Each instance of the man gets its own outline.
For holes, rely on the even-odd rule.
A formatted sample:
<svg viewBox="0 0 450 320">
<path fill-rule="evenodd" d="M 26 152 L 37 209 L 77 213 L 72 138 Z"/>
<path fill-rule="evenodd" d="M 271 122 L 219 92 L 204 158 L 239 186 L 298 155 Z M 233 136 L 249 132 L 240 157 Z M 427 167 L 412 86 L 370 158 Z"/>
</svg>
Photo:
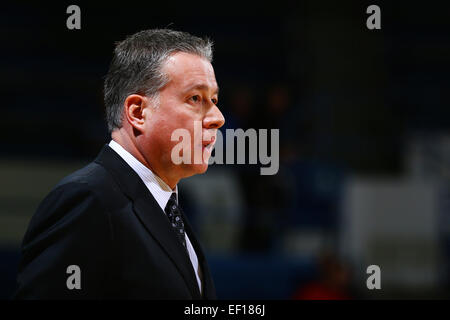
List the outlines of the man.
<svg viewBox="0 0 450 320">
<path fill-rule="evenodd" d="M 103 147 L 95 161 L 62 180 L 42 202 L 33 217 L 22 244 L 22 257 L 19 269 L 17 290 L 14 297 L 20 299 L 214 299 L 215 290 L 203 251 L 178 203 L 177 184 L 179 180 L 206 171 L 217 131 L 225 122 L 218 108 L 218 89 L 212 65 L 212 42 L 181 32 L 163 29 L 142 31 L 117 44 L 104 87 L 107 122 L 112 138 L 111 142 Z M 192 139 L 183 143 L 191 149 L 182 149 L 180 156 L 190 155 L 190 160 L 177 165 L 173 160 L 173 149 L 180 141 L 172 141 L 172 133 L 178 129 L 188 130 Z M 201 142 L 194 139 L 194 123 L 201 124 Z M 193 161 L 196 151 L 205 155 L 202 162 Z"/>
</svg>

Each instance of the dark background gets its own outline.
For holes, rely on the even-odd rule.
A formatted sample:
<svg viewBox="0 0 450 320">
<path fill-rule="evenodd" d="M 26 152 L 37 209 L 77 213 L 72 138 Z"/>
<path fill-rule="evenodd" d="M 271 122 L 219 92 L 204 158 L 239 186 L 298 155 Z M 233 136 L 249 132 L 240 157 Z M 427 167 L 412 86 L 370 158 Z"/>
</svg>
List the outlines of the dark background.
<svg viewBox="0 0 450 320">
<path fill-rule="evenodd" d="M 450 22 L 447 8 L 429 1 L 418 6 L 408 3 L 361 2 L 357 4 L 328 1 L 300 1 L 293 3 L 249 4 L 225 2 L 181 4 L 125 1 L 120 3 L 63 2 L 58 4 L 3 4 L 0 13 L 1 48 L 0 53 L 1 127 L 0 170 L 1 174 L 0 215 L 0 297 L 8 298 L 14 285 L 20 242 L 29 219 L 41 199 L 60 178 L 92 160 L 109 138 L 105 125 L 102 87 L 116 41 L 143 29 L 167 27 L 211 38 L 215 42 L 213 63 L 220 88 L 220 107 L 226 118 L 225 128 L 280 128 L 280 170 L 276 176 L 260 176 L 259 165 L 213 165 L 206 174 L 179 184 L 185 207 L 205 244 L 220 298 L 305 299 L 309 297 L 338 298 L 385 298 L 448 297 L 449 227 L 449 150 L 450 114 L 448 89 L 450 65 Z M 218 177 L 212 190 L 236 194 L 208 205 L 198 204 L 204 195 L 198 190 L 209 176 Z M 366 289 L 366 266 L 378 264 L 382 271 L 382 290 Z M 66 8 L 73 3 L 81 7 L 81 30 L 68 30 Z M 366 9 L 372 3 L 381 7 L 381 30 L 368 30 Z M 364 241 L 372 221 L 388 221 L 378 226 L 368 245 L 356 250 L 354 244 Z M 423 206 L 411 218 L 407 208 L 414 201 Z M 221 212 L 224 216 L 208 217 L 209 212 Z M 428 223 L 431 227 L 424 231 L 418 229 Z M 360 230 L 358 237 L 345 238 Z M 358 196 L 363 190 L 369 197 Z"/>
</svg>

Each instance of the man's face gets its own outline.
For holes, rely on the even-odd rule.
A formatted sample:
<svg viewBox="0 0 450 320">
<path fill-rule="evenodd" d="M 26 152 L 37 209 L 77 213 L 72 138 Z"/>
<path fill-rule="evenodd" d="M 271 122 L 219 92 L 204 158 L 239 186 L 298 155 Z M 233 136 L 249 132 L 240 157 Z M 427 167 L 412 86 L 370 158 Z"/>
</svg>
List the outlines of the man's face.
<svg viewBox="0 0 450 320">
<path fill-rule="evenodd" d="M 206 171 L 208 166 L 207 161 L 211 155 L 212 147 L 215 140 L 217 131 L 224 123 L 224 118 L 217 106 L 218 100 L 218 87 L 212 65 L 205 59 L 196 55 L 180 52 L 170 56 L 164 65 L 162 70 L 170 79 L 167 85 L 159 91 L 159 106 L 155 108 L 151 107 L 147 108 L 144 115 L 145 121 L 142 143 L 144 153 L 153 170 L 159 175 L 177 181 L 182 178 Z M 186 129 L 190 134 L 191 141 L 186 141 L 190 146 L 191 159 L 190 163 L 174 164 L 171 157 L 172 150 L 180 141 L 171 141 L 172 132 L 179 128 Z M 202 138 L 194 142 L 194 125 L 196 121 Z M 195 153 L 205 154 L 205 160 L 195 164 L 194 157 Z"/>
</svg>

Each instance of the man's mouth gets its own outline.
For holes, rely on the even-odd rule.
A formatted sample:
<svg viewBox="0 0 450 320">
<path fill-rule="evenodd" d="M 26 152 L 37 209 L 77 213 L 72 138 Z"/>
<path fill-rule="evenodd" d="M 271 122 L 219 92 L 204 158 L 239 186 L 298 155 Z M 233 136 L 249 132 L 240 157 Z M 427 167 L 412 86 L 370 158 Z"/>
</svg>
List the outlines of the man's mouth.
<svg viewBox="0 0 450 320">
<path fill-rule="evenodd" d="M 214 136 L 209 140 L 204 140 L 202 144 L 203 148 L 208 150 L 213 148 L 213 147 L 215 143 L 215 138 Z"/>
</svg>

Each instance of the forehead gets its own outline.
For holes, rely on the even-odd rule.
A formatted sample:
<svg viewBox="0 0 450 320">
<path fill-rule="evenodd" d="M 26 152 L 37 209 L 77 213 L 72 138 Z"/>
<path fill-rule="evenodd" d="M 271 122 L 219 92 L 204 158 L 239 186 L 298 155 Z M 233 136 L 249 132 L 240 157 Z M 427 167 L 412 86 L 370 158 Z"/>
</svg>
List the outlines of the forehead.
<svg viewBox="0 0 450 320">
<path fill-rule="evenodd" d="M 182 52 L 178 52 L 171 55 L 167 60 L 162 69 L 169 77 L 169 85 L 174 86 L 181 90 L 185 89 L 186 90 L 194 86 L 197 87 L 204 87 L 217 92 L 217 83 L 215 77 L 214 70 L 210 62 L 204 58 L 196 55 Z"/>
</svg>

